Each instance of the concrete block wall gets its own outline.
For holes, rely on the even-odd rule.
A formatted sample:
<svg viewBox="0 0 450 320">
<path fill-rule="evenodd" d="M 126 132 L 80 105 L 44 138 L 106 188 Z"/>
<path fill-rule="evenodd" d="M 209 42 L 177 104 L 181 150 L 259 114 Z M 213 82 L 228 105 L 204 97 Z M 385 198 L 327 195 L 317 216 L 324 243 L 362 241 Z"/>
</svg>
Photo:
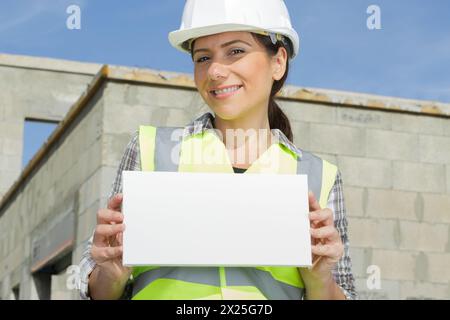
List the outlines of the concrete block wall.
<svg viewBox="0 0 450 320">
<path fill-rule="evenodd" d="M 64 117 L 68 110 L 86 88 L 92 76 L 87 74 L 60 72 L 56 70 L 40 70 L 40 66 L 47 64 L 47 59 L 12 56 L 5 57 L 0 54 L 0 82 L 1 86 L 0 103 L 0 200 L 22 171 L 22 161 L 24 122 L 26 118 L 30 118 L 51 121 L 59 121 Z M 23 66 L 25 61 L 34 61 L 32 66 Z M 92 71 L 99 66 L 89 65 Z"/>
<path fill-rule="evenodd" d="M 10 288 L 20 285 L 21 298 L 30 299 L 38 297 L 33 292 L 33 280 L 30 274 L 30 252 L 31 240 L 30 236 L 36 228 L 59 215 L 69 211 L 77 217 L 75 226 L 77 235 L 74 241 L 74 248 L 79 238 L 85 238 L 86 229 L 83 225 L 86 212 L 96 211 L 100 206 L 99 198 L 102 194 L 100 188 L 102 176 L 102 128 L 103 110 L 100 90 L 97 96 L 92 99 L 90 106 L 86 107 L 81 121 L 75 123 L 59 142 L 42 165 L 30 179 L 0 219 L 0 232 L 2 239 L 2 244 L 0 248 L 0 276 L 2 280 L 9 278 L 7 282 Z M 24 276 L 17 276 L 15 270 L 27 270 Z M 79 261 L 79 257 L 74 249 L 73 258 L 74 264 Z M 55 284 L 59 292 L 58 297 L 67 296 L 62 294 L 63 289 Z M 8 289 L 3 289 L 3 296 L 10 294 Z M 75 292 L 65 292 L 73 297 L 77 296 Z M 95 221 L 90 219 L 88 224 L 92 225 Z"/>
<path fill-rule="evenodd" d="M 427 298 L 450 299 L 450 190 L 449 186 L 450 148 L 450 119 L 427 116 L 317 105 L 282 100 L 281 105 L 293 122 L 295 141 L 299 146 L 312 151 L 339 166 L 342 173 L 349 226 L 349 233 L 354 269 L 361 298 L 378 299 L 390 299 Z M 370 290 L 367 281 L 370 277 L 367 268 L 373 265 L 380 267 L 381 289 Z"/>
</svg>

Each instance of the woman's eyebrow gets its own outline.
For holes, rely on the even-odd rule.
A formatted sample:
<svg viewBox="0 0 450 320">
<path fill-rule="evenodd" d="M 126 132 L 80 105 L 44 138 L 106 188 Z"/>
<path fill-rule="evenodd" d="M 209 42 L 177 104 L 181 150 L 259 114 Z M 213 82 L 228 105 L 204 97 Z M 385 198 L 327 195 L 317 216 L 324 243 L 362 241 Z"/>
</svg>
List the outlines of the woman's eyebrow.
<svg viewBox="0 0 450 320">
<path fill-rule="evenodd" d="M 246 43 L 245 44 L 251 47 L 251 44 L 243 40 L 234 40 L 227 42 L 221 45 L 220 47 L 223 48 L 238 42 Z M 200 48 L 202 49 L 197 49 L 192 53 L 194 54 L 200 51 L 205 51 L 207 52 L 211 50 L 204 48 Z"/>
</svg>

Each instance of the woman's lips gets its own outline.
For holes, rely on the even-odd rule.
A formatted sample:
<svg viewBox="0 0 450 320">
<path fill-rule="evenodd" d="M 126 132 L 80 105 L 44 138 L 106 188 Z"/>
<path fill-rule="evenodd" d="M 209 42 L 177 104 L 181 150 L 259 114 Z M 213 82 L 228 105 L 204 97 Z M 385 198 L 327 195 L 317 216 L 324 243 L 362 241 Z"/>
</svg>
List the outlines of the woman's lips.
<svg viewBox="0 0 450 320">
<path fill-rule="evenodd" d="M 220 100 L 226 99 L 234 95 L 239 92 L 242 88 L 242 86 L 239 86 L 239 89 L 235 90 L 235 91 L 219 94 L 217 94 L 217 95 L 210 91 L 209 94 L 214 98 Z"/>
</svg>

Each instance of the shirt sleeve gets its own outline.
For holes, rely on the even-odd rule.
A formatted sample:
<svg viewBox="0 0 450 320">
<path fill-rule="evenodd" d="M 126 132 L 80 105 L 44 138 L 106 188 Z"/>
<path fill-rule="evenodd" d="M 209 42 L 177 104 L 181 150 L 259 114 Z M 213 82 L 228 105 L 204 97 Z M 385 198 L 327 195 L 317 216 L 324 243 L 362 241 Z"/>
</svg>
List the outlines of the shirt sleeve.
<svg viewBox="0 0 450 320">
<path fill-rule="evenodd" d="M 141 171 L 139 143 L 138 138 L 138 130 L 133 135 L 125 150 L 118 168 L 108 199 L 112 197 L 116 194 L 122 192 L 122 171 Z M 79 264 L 80 270 L 80 284 L 79 286 L 81 299 L 86 300 L 90 299 L 88 287 L 89 276 L 95 267 L 96 264 L 91 255 L 91 250 L 93 243 L 93 234 L 88 241 L 85 249 L 83 253 Z M 127 287 L 125 292 L 128 292 Z"/>
<path fill-rule="evenodd" d="M 342 180 L 340 171 L 338 169 L 335 182 L 333 186 L 326 206 L 333 211 L 335 228 L 338 230 L 344 247 L 344 252 L 343 256 L 336 265 L 333 271 L 333 276 L 336 282 L 347 298 L 353 300 L 358 298 L 354 283 L 355 281 L 352 271 L 352 265 L 349 247 L 349 241 L 347 231 L 348 222 L 347 222 Z"/>
</svg>

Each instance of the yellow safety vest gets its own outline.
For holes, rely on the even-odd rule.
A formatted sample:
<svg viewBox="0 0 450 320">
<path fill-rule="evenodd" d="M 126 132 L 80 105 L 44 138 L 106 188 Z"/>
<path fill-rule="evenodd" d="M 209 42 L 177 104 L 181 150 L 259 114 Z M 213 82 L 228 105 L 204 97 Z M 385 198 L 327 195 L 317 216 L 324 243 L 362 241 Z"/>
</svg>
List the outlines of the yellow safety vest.
<svg viewBox="0 0 450 320">
<path fill-rule="evenodd" d="M 134 267 L 132 272 L 133 276 L 133 286 L 132 299 L 161 299 L 190 299 L 242 300 L 247 299 L 259 300 L 264 299 L 302 299 L 304 295 L 304 285 L 297 267 L 153 267 Z M 139 141 L 142 171 L 212 172 L 234 173 L 225 145 L 212 129 L 174 139 L 173 134 L 178 128 L 139 126 Z M 319 198 L 320 207 L 326 207 L 328 197 L 335 180 L 337 172 L 337 167 L 305 151 L 299 156 L 281 143 L 274 143 L 246 170 L 245 174 L 268 172 L 283 174 L 308 174 L 308 188 Z"/>
</svg>

